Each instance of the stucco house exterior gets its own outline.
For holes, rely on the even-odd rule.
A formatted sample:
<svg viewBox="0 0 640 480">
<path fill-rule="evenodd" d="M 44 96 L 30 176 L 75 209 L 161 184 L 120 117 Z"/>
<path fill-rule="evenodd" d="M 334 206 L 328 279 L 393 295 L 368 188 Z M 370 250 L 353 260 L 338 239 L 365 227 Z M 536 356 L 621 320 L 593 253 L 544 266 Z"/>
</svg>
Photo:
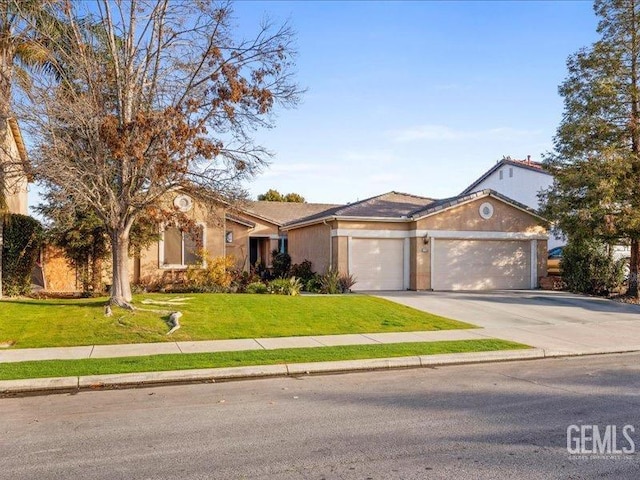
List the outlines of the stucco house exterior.
<svg viewBox="0 0 640 480">
<path fill-rule="evenodd" d="M 157 282 L 167 283 L 179 280 L 190 265 L 200 265 L 202 261 L 196 256 L 197 245 L 201 245 L 210 257 L 233 256 L 240 268 L 247 270 L 258 263 L 270 268 L 272 259 L 272 251 L 286 252 L 287 248 L 287 235 L 280 229 L 284 224 L 293 220 L 315 214 L 336 206 L 331 204 L 298 203 L 259 201 L 249 201 L 236 206 L 220 206 L 216 208 L 208 207 L 186 195 L 177 192 L 168 200 L 198 227 L 195 232 L 184 232 L 173 225 L 165 225 L 160 228 L 160 240 L 142 251 L 139 255 L 131 259 L 130 269 L 133 283 L 151 284 Z"/>
<path fill-rule="evenodd" d="M 210 258 L 232 255 L 240 268 L 247 270 L 259 263 L 270 267 L 272 251 L 288 252 L 294 264 L 310 259 L 316 272 L 324 273 L 330 268 L 356 277 L 355 290 L 471 290 L 537 288 L 540 277 L 546 276 L 547 239 L 546 222 L 532 209 L 490 189 L 440 200 L 397 192 L 391 192 L 346 205 L 295 203 L 255 201 L 238 206 L 220 205 L 214 208 L 176 191 L 166 201 L 184 213 L 193 226 L 185 231 L 172 224 L 160 225 L 160 239 L 130 259 L 131 281 L 145 285 L 165 285 L 181 281 L 189 267 L 203 266 L 203 260 L 197 254 L 197 246 L 202 246 Z"/>
<path fill-rule="evenodd" d="M 395 192 L 391 192 L 348 205 L 336 207 L 306 218 L 287 223 L 281 230 L 287 233 L 289 252 L 294 263 L 310 259 L 318 272 L 331 268 L 356 276 L 355 290 L 455 290 L 528 289 L 538 287 L 540 277 L 546 276 L 547 240 L 545 221 L 532 209 L 490 189 L 440 200 Z"/>
<path fill-rule="evenodd" d="M 490 189 L 538 211 L 540 205 L 538 194 L 542 191 L 547 189 L 553 185 L 553 175 L 546 170 L 541 162 L 532 161 L 529 155 L 526 160 L 516 160 L 509 157 L 503 158 L 467 187 L 461 194 L 465 194 Z M 548 244 L 549 249 L 566 244 L 566 240 L 561 235 L 557 236 L 550 234 Z"/>
</svg>

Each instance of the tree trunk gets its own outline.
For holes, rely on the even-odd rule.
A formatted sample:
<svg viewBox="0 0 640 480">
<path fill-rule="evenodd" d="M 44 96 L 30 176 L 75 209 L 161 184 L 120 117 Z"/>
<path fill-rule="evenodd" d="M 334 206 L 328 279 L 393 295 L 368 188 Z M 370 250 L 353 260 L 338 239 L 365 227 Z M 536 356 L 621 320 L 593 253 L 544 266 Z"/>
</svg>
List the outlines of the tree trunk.
<svg viewBox="0 0 640 480">
<path fill-rule="evenodd" d="M 132 297 L 129 276 L 129 258 L 128 253 L 129 239 L 128 230 L 124 228 L 124 231 L 118 230 L 111 232 L 112 268 L 112 282 L 111 289 L 110 304 L 133 310 L 135 308 L 131 305 Z"/>
<path fill-rule="evenodd" d="M 638 298 L 638 270 L 640 258 L 640 244 L 638 239 L 631 239 L 631 252 L 630 257 L 628 285 L 627 295 Z"/>
</svg>

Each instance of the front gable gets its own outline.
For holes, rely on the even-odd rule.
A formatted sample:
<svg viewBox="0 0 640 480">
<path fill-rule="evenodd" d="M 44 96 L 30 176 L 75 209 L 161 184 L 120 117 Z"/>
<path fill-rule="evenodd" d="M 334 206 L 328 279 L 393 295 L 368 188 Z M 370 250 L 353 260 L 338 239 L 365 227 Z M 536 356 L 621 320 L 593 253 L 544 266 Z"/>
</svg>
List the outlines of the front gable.
<svg viewBox="0 0 640 480">
<path fill-rule="evenodd" d="M 499 232 L 514 232 L 538 234 L 545 234 L 544 219 L 531 212 L 506 201 L 497 196 L 489 194 L 427 215 L 416 220 L 416 230 L 470 231 Z"/>
</svg>

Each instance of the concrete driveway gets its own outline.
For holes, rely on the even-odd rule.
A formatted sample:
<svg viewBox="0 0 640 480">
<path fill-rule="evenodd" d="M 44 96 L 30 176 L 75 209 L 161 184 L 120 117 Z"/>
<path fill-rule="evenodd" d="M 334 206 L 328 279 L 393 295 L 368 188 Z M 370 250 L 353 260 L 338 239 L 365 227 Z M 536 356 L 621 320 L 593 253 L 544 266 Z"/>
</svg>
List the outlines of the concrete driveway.
<svg viewBox="0 0 640 480">
<path fill-rule="evenodd" d="M 619 303 L 608 300 L 566 293 L 536 290 L 520 291 L 460 292 L 385 292 L 377 296 L 421 310 L 470 323 L 483 328 L 476 333 L 482 337 L 493 337 L 516 341 L 543 349 L 550 354 L 603 353 L 631 351 L 640 351 L 640 306 Z"/>
</svg>

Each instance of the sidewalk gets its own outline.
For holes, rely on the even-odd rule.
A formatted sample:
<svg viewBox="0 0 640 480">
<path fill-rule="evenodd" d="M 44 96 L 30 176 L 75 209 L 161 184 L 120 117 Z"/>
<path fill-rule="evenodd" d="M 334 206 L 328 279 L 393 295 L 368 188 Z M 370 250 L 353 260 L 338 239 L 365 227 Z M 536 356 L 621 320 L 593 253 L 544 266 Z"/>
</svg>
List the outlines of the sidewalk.
<svg viewBox="0 0 640 480">
<path fill-rule="evenodd" d="M 357 345 L 461 340 L 486 339 L 488 335 L 481 329 L 468 329 L 466 330 L 455 330 L 385 333 L 284 337 L 249 339 L 151 343 L 104 345 L 95 345 L 72 347 L 39 348 L 0 350 L 0 363 L 29 361 L 85 359 L 90 358 L 107 358 L 169 354 L 207 353 L 252 350 L 270 350 L 288 348 L 300 348 Z"/>
</svg>

